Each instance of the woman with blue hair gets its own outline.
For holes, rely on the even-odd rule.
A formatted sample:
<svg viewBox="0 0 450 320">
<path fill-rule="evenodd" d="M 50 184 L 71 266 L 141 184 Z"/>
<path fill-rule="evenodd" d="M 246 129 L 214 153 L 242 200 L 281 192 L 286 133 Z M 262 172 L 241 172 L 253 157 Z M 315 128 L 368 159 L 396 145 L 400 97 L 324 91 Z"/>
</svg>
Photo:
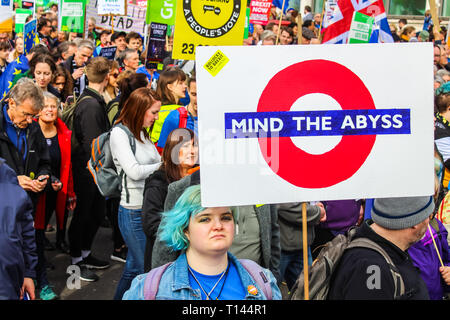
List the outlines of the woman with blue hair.
<svg viewBox="0 0 450 320">
<path fill-rule="evenodd" d="M 233 241 L 235 230 L 235 218 L 229 207 L 219 207 L 205 208 L 201 206 L 200 185 L 188 187 L 170 211 L 163 213 L 159 231 L 161 239 L 175 251 L 182 250 L 182 254 L 173 262 L 152 270 L 147 274 L 141 274 L 134 279 L 129 290 L 125 293 L 123 299 L 128 300 L 170 299 L 177 300 L 254 300 L 281 299 L 281 294 L 273 275 L 269 270 L 262 268 L 253 261 L 242 259 L 237 259 L 228 251 Z"/>
</svg>

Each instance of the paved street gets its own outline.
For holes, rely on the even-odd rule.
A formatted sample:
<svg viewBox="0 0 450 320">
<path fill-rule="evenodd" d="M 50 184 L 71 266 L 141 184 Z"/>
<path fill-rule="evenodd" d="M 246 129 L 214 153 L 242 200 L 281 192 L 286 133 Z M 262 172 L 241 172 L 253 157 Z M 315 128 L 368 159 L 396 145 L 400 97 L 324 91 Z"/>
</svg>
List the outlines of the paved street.
<svg viewBox="0 0 450 320">
<path fill-rule="evenodd" d="M 113 261 L 109 259 L 113 246 L 111 235 L 112 231 L 110 228 L 100 227 L 94 242 L 93 251 L 94 255 L 100 259 L 111 262 L 111 266 L 108 269 L 96 271 L 100 278 L 98 282 L 89 282 L 81 281 L 81 285 L 80 289 L 69 289 L 66 284 L 69 276 L 66 272 L 67 268 L 70 264 L 70 256 L 66 254 L 61 253 L 57 250 L 53 251 L 46 251 L 46 258 L 55 266 L 55 270 L 47 270 L 50 284 L 54 286 L 54 291 L 64 300 L 112 300 L 119 280 L 121 276 L 124 264 L 119 262 Z M 45 234 L 49 240 L 53 243 L 57 232 L 49 232 Z M 70 226 L 70 219 L 67 225 Z"/>
</svg>

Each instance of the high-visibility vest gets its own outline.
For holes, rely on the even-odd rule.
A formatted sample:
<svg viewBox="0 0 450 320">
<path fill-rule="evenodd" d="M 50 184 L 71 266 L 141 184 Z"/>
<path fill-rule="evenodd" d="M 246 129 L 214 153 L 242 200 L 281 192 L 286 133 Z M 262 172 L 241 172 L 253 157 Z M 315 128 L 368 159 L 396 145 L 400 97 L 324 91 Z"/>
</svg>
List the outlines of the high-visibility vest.
<svg viewBox="0 0 450 320">
<path fill-rule="evenodd" d="M 445 167 L 443 182 L 443 186 L 446 188 L 448 188 L 450 177 L 450 171 L 446 168 Z"/>
<path fill-rule="evenodd" d="M 172 104 L 174 105 L 167 105 L 161 106 L 158 116 L 158 120 L 154 122 L 152 131 L 151 135 L 151 139 L 153 143 L 156 143 L 159 139 L 163 124 L 165 120 L 171 111 L 178 109 L 181 105 Z"/>
</svg>

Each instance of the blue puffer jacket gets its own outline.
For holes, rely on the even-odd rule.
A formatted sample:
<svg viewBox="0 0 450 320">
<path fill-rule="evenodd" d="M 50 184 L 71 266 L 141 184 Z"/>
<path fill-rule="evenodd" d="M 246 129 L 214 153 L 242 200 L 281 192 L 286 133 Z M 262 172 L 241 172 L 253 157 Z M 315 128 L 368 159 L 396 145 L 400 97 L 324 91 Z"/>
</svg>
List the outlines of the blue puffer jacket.
<svg viewBox="0 0 450 320">
<path fill-rule="evenodd" d="M 16 173 L 4 163 L 4 159 L 0 158 L 0 262 L 0 299 L 19 299 L 21 286 L 25 277 L 35 278 L 35 268 L 37 264 L 37 257 L 32 212 L 33 208 L 31 200 L 25 191 L 18 183 Z"/>
</svg>

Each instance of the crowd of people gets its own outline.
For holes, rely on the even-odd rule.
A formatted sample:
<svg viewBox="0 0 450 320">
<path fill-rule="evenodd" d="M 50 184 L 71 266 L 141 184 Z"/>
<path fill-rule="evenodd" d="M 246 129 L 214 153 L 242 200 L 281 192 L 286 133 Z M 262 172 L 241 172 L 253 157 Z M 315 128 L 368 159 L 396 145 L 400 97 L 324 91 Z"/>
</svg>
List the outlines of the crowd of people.
<svg viewBox="0 0 450 320">
<path fill-rule="evenodd" d="M 450 77 L 449 48 L 440 34 L 424 30 L 417 33 L 402 20 L 399 33 L 392 29 L 397 41 L 433 41 L 434 45 L 436 135 L 435 144 L 436 194 L 422 197 L 325 201 L 307 204 L 308 260 L 303 262 L 302 203 L 292 203 L 204 208 L 201 204 L 198 134 L 197 89 L 194 63 L 171 59 L 171 44 L 167 42 L 162 71 L 146 63 L 145 43 L 139 34 L 96 30 L 95 21 L 90 20 L 87 38 L 75 33 L 55 32 L 55 11 L 40 12 L 37 29 L 40 41 L 25 55 L 23 51 L 23 34 L 0 34 L 0 81 L 3 85 L 0 118 L 0 293 L 0 299 L 33 299 L 52 300 L 58 298 L 47 276 L 46 250 L 52 247 L 70 256 L 71 264 L 78 267 L 80 280 L 89 282 L 102 281 L 95 271 L 110 267 L 110 262 L 101 260 L 92 250 L 97 232 L 106 216 L 111 226 L 113 249 L 109 259 L 125 263 L 113 299 L 258 299 L 282 299 L 280 288 L 283 284 L 291 291 L 305 264 L 311 265 L 326 243 L 357 226 L 356 237 L 367 238 L 381 246 L 391 258 L 403 280 L 405 299 L 444 299 L 450 291 L 450 259 L 448 243 L 449 217 L 445 206 L 450 175 Z M 374 250 L 358 247 L 346 251 L 330 282 L 330 299 L 393 299 L 397 297 L 390 265 Z M 280 31 L 276 22 L 256 26 L 244 45 L 320 44 L 320 14 L 313 15 L 310 8 L 306 8 L 302 27 L 295 24 L 297 12 L 288 11 Z M 106 132 L 110 133 L 109 148 L 122 188 L 118 197 L 103 197 L 86 165 L 93 153 L 92 141 Z M 375 290 L 367 286 L 367 267 L 378 264 L 381 271 L 381 289 Z M 50 243 L 45 234 L 54 213 L 56 220 L 56 243 Z M 113 60 L 101 56 L 101 49 L 112 45 L 118 47 Z"/>
</svg>

